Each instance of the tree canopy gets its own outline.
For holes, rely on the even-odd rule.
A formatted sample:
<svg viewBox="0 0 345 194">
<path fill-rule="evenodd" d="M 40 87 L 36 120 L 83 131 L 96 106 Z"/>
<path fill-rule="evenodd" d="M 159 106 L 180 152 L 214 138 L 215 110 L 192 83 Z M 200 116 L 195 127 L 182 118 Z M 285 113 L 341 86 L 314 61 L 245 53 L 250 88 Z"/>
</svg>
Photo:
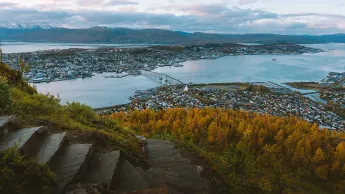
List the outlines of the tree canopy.
<svg viewBox="0 0 345 194">
<path fill-rule="evenodd" d="M 227 183 L 235 191 L 240 192 L 273 193 L 345 193 L 345 134 L 320 128 L 316 125 L 294 117 L 277 117 L 249 112 L 210 108 L 198 109 L 173 108 L 156 112 L 152 110 L 134 111 L 127 115 L 122 112 L 107 116 L 117 121 L 121 126 L 130 128 L 144 134 L 149 137 L 157 134 L 162 136 L 169 135 L 180 141 L 187 142 L 194 147 L 196 151 L 206 158 L 214 169 Z"/>
</svg>

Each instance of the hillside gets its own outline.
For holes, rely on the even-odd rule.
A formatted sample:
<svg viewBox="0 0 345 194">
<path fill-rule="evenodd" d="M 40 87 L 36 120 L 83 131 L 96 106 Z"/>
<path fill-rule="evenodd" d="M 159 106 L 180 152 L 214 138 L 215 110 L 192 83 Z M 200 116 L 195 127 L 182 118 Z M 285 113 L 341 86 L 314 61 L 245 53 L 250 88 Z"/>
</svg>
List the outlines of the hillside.
<svg viewBox="0 0 345 194">
<path fill-rule="evenodd" d="M 138 162 L 145 160 L 145 154 L 142 150 L 142 141 L 137 138 L 133 132 L 128 129 L 119 128 L 115 122 L 108 119 L 102 118 L 92 111 L 90 107 L 76 103 L 72 103 L 65 106 L 60 105 L 59 99 L 49 95 L 38 94 L 35 89 L 29 86 L 21 77 L 21 73 L 10 69 L 7 65 L 0 63 L 0 178 L 0 193 L 43 194 L 53 193 L 57 184 L 61 185 L 59 177 L 69 176 L 74 173 L 63 170 L 59 171 L 53 168 L 49 169 L 49 167 L 54 167 L 58 168 L 55 162 L 60 163 L 68 161 L 72 162 L 84 157 L 83 152 L 88 151 L 90 156 L 97 156 L 108 152 L 113 157 L 116 152 L 121 152 L 121 158 L 125 157 L 129 160 Z M 63 159 L 63 152 L 69 148 L 76 151 L 70 152 L 70 157 Z M 38 154 L 43 156 L 42 160 L 44 163 L 38 163 L 34 156 Z M 47 159 L 47 152 L 52 154 L 56 152 L 53 158 Z M 67 169 L 74 169 L 78 163 L 74 163 L 72 167 Z M 47 149 L 43 153 L 42 150 Z"/>
<path fill-rule="evenodd" d="M 133 111 L 128 114 L 121 112 L 103 116 L 98 115 L 87 106 L 76 103 L 61 105 L 58 98 L 48 95 L 39 94 L 23 80 L 20 73 L 1 63 L 0 70 L 0 193 L 33 193 L 44 194 L 59 191 L 58 193 L 71 193 L 75 192 L 94 193 L 141 193 L 299 193 L 316 194 L 345 192 L 345 134 L 320 128 L 316 125 L 294 117 L 279 117 L 229 109 L 200 108 L 175 108 L 157 111 L 151 110 Z M 49 157 L 40 151 L 46 148 L 51 152 L 51 146 L 59 143 Z M 11 115 L 15 117 L 14 122 L 12 117 L 1 117 L 4 115 Z M 14 144 L 13 137 L 20 141 Z"/>
<path fill-rule="evenodd" d="M 156 111 L 151 110 L 137 111 L 131 112 L 128 116 L 124 113 L 115 113 L 107 117 L 118 121 L 121 126 L 129 127 L 138 132 L 144 133 L 148 137 L 166 138 L 179 142 L 181 146 L 198 153 L 202 157 L 211 165 L 213 169 L 231 189 L 232 193 L 308 193 L 312 194 L 331 193 L 345 193 L 345 134 L 324 129 L 320 130 L 317 125 L 292 117 L 286 118 L 248 112 L 209 108 L 202 109 L 194 108 L 187 110 L 183 107 Z"/>
<path fill-rule="evenodd" d="M 186 157 L 177 150 L 172 142 L 166 140 L 146 139 L 129 128 L 119 126 L 116 121 L 98 115 L 88 106 L 77 103 L 70 103 L 64 106 L 60 105 L 59 99 L 53 96 L 39 94 L 22 79 L 22 73 L 10 69 L 7 65 L 0 63 L 0 70 L 0 193 L 27 194 L 48 194 L 52 193 L 59 194 L 73 194 L 77 193 L 88 194 L 121 194 L 148 193 L 164 194 L 173 193 L 215 193 L 210 189 L 209 180 L 202 175 L 203 168 Z M 20 66 L 25 70 L 25 64 Z"/>
<path fill-rule="evenodd" d="M 284 42 L 298 44 L 330 43 L 330 42 L 341 43 L 345 43 L 345 34 L 338 34 L 317 36 L 307 35 L 288 35 L 266 34 L 220 34 L 194 33 L 190 33 L 157 29 L 139 29 L 117 28 L 95 27 L 87 29 L 46 28 L 37 27 L 31 28 L 12 28 L 0 27 L 0 40 L 5 41 L 45 42 L 60 42 L 83 43 L 124 43 L 147 44 L 195 44 L 209 42 L 246 43 L 271 43 Z"/>
</svg>

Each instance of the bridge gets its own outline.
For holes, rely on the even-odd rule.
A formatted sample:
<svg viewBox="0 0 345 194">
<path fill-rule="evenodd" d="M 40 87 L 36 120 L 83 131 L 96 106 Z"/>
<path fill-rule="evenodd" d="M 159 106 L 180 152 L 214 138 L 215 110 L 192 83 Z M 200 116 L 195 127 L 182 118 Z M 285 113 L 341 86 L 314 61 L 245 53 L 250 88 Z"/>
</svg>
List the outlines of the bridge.
<svg viewBox="0 0 345 194">
<path fill-rule="evenodd" d="M 161 73 L 154 72 L 150 71 L 146 71 L 142 70 L 141 72 L 143 76 L 144 76 L 150 79 L 163 85 L 186 85 L 183 82 L 177 79 L 165 74 Z"/>
<path fill-rule="evenodd" d="M 308 95 L 315 94 L 319 94 L 321 92 L 316 91 L 315 92 L 301 93 L 301 95 Z"/>
</svg>

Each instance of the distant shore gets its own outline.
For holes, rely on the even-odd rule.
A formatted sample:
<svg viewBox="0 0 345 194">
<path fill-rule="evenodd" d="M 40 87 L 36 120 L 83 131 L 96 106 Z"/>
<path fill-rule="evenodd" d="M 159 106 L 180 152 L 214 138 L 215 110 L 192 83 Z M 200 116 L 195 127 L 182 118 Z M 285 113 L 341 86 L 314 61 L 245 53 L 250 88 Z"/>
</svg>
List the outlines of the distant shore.
<svg viewBox="0 0 345 194">
<path fill-rule="evenodd" d="M 24 59 L 27 64 L 34 64 L 29 72 L 23 75 L 25 78 L 34 83 L 47 82 L 52 82 L 56 80 L 65 80 L 74 79 L 82 77 L 89 77 L 94 73 L 125 73 L 131 75 L 141 75 L 140 70 L 151 71 L 162 66 L 182 67 L 181 63 L 188 61 L 192 61 L 206 59 L 216 59 L 227 56 L 260 55 L 300 55 L 306 53 L 313 53 L 324 52 L 324 50 L 291 44 L 277 44 L 255 45 L 225 44 L 210 44 L 182 46 L 155 46 L 140 48 L 109 48 L 83 49 L 79 48 L 62 50 L 49 50 L 37 52 L 6 54 L 4 56 L 4 62 L 8 64 L 13 68 L 18 69 L 18 64 L 10 60 L 20 58 Z M 113 76 L 117 78 L 122 76 Z M 276 59 L 271 60 L 276 61 Z"/>
</svg>

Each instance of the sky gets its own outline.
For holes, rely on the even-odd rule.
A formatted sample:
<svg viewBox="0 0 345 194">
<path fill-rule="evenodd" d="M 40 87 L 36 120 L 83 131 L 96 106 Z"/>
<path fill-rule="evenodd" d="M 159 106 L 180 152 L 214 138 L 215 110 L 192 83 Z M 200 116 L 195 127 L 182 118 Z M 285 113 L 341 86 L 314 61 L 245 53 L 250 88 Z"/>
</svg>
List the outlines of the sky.
<svg viewBox="0 0 345 194">
<path fill-rule="evenodd" d="M 140 29 L 145 28 L 157 28 L 171 30 L 191 32 L 223 33 L 232 34 L 266 33 L 285 34 L 322 34 L 345 33 L 345 0 L 0 0 L 0 25 L 5 24 L 40 25 L 49 25 L 70 28 L 87 28 L 96 26 L 119 27 L 124 27 Z"/>
</svg>

